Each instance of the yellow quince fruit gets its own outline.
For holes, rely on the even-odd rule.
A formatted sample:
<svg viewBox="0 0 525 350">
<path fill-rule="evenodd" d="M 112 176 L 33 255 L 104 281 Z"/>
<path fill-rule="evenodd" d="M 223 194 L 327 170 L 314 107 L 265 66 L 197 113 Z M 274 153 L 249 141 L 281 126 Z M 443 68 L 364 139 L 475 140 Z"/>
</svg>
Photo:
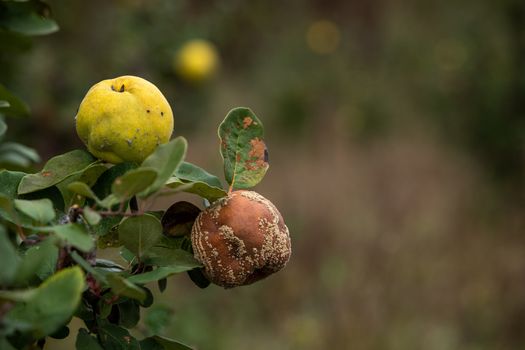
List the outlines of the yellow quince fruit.
<svg viewBox="0 0 525 350">
<path fill-rule="evenodd" d="M 93 155 L 108 162 L 119 163 L 126 161 L 140 163 L 155 150 L 158 145 L 168 142 L 173 131 L 173 114 L 170 105 L 159 89 L 152 83 L 142 78 L 134 76 L 123 76 L 113 79 L 103 80 L 90 88 L 80 105 L 76 118 L 76 129 L 79 136 Z"/>
<path fill-rule="evenodd" d="M 187 42 L 179 49 L 174 58 L 174 62 L 173 62 L 175 71 L 184 79 L 191 82 L 200 82 L 205 80 L 212 76 L 218 68 L 219 58 L 215 46 L 206 40 L 199 39 L 195 39 Z"/>
</svg>

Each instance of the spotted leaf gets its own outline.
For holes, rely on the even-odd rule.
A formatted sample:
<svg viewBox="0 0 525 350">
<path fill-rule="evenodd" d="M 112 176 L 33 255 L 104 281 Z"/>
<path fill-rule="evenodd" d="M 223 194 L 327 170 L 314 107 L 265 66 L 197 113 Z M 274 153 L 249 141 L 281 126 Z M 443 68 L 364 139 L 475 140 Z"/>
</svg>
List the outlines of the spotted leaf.
<svg viewBox="0 0 525 350">
<path fill-rule="evenodd" d="M 224 120 L 220 125 L 218 131 L 221 144 L 220 149 L 221 154 L 224 160 L 224 169 L 226 181 L 230 184 L 230 189 L 236 188 L 241 189 L 251 188 L 261 181 L 265 174 L 269 166 L 268 161 L 268 152 L 263 138 L 264 134 L 263 126 L 261 122 L 251 110 L 247 108 L 239 107 L 230 111 Z"/>
</svg>

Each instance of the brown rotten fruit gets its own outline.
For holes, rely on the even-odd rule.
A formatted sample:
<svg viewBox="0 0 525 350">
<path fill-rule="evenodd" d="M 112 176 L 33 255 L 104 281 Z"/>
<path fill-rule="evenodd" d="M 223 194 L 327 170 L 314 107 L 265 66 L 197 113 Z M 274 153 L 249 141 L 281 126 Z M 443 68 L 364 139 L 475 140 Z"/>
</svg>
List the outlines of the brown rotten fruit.
<svg viewBox="0 0 525 350">
<path fill-rule="evenodd" d="M 291 250 L 289 231 L 276 207 L 268 200 L 256 192 L 243 190 L 238 190 L 215 202 L 208 208 L 200 213 L 192 228 L 191 238 L 195 256 L 204 266 L 204 273 L 211 282 L 226 288 L 250 284 L 266 277 L 284 267 L 290 258 Z"/>
</svg>

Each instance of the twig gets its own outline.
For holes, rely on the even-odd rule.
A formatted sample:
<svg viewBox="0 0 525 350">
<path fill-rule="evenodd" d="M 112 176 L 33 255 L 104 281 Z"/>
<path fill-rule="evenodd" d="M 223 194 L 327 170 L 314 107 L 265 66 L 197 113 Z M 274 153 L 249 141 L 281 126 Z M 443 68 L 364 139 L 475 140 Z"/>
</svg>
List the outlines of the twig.
<svg viewBox="0 0 525 350">
<path fill-rule="evenodd" d="M 117 212 L 109 211 L 100 211 L 102 212 L 98 212 L 98 214 L 104 217 L 117 216 L 132 217 L 136 216 L 140 216 L 144 214 L 145 213 L 141 211 L 139 212 L 130 212 L 132 213 L 121 212 L 115 211 Z"/>
<path fill-rule="evenodd" d="M 23 231 L 22 227 L 20 225 L 16 224 L 17 230 L 17 232 L 19 236 L 22 241 L 26 241 L 27 237 Z"/>
<path fill-rule="evenodd" d="M 122 208 L 118 208 L 120 209 L 116 211 L 108 210 L 102 211 L 98 211 L 98 214 L 104 217 L 118 216 L 131 217 L 136 216 L 140 216 L 144 214 L 144 211 L 141 210 L 132 212 L 130 213 L 124 212 L 123 207 L 122 205 Z M 84 209 L 79 207 L 75 208 L 75 210 L 78 214 L 83 215 L 84 213 Z"/>
</svg>

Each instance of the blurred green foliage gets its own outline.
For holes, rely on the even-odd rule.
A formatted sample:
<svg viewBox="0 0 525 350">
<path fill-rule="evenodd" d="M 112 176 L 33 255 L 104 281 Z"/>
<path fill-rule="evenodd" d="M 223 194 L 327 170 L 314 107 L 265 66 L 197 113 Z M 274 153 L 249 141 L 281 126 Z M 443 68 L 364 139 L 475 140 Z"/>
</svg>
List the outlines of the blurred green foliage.
<svg viewBox="0 0 525 350">
<path fill-rule="evenodd" d="M 29 42 L 28 36 L 49 34 L 55 32 L 58 28 L 56 22 L 49 17 L 49 6 L 38 0 L 20 2 L 14 1 L 1 1 L 0 6 L 0 66 L 10 67 L 8 63 L 13 59 L 12 55 L 26 47 Z M 0 169 L 13 169 L 18 170 L 30 168 L 32 164 L 41 161 L 36 151 L 24 145 L 13 142 L 2 142 L 8 127 L 3 117 L 21 118 L 29 116 L 29 109 L 25 102 L 19 98 L 1 84 L 8 78 L 10 72 L 6 72 L 1 78 L 0 85 Z"/>
<path fill-rule="evenodd" d="M 421 5 L 416 2 L 402 3 L 387 3 L 377 0 L 365 4 L 349 2 L 290 1 L 286 11 L 275 11 L 275 2 L 254 1 L 247 5 L 241 1 L 211 2 L 122 0 L 118 1 L 71 2 L 49 1 L 64 30 L 44 40 L 25 61 L 19 62 L 1 55 L 0 74 L 24 93 L 36 108 L 40 119 L 61 121 L 46 127 L 63 138 L 74 137 L 69 131 L 80 98 L 95 81 L 124 74 L 140 75 L 158 83 L 170 98 L 176 111 L 179 128 L 192 131 L 208 120 L 215 92 L 227 86 L 242 86 L 262 108 L 292 138 L 323 121 L 331 122 L 334 114 L 343 113 L 343 122 L 353 135 L 365 141 L 397 129 L 410 128 L 414 123 L 437 127 L 445 139 L 471 152 L 496 176 L 517 180 L 523 173 L 524 111 L 520 99 L 524 92 L 523 4 L 519 1 L 507 0 L 496 3 L 462 1 L 450 4 L 435 1 Z M 219 48 L 222 72 L 214 81 L 196 86 L 188 85 L 175 74 L 173 67 L 176 53 L 186 40 L 204 37 Z M 322 29 L 313 34 L 308 32 L 318 19 L 325 19 L 334 26 L 335 34 Z M 332 51 L 316 53 L 315 40 L 322 43 L 334 41 Z M 12 74 L 23 68 L 29 71 L 22 76 Z M 25 88 L 31 85 L 45 88 Z"/>
</svg>

